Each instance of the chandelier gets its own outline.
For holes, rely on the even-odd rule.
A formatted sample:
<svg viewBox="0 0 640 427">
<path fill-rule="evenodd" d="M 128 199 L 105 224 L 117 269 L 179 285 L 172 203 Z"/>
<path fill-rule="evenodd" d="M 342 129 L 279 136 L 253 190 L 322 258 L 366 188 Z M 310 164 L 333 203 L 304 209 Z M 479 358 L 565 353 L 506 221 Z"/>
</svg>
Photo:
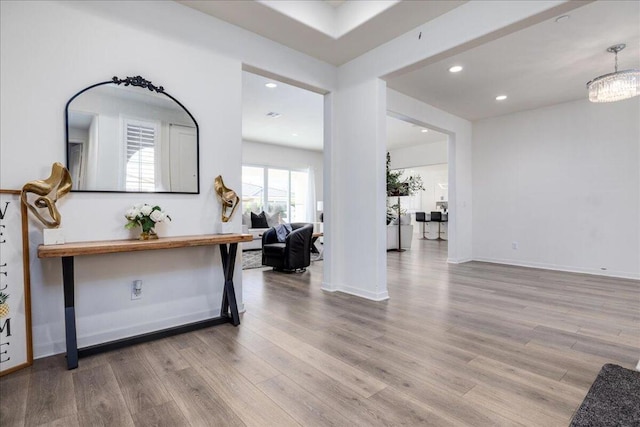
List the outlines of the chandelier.
<svg viewBox="0 0 640 427">
<path fill-rule="evenodd" d="M 606 52 L 615 53 L 615 72 L 600 76 L 588 82 L 587 86 L 589 94 L 589 100 L 596 103 L 611 102 L 627 99 L 635 96 L 640 95 L 640 70 L 636 69 L 631 69 L 622 71 L 618 71 L 618 65 L 617 54 L 627 46 L 624 44 L 618 44 L 608 48 Z"/>
</svg>

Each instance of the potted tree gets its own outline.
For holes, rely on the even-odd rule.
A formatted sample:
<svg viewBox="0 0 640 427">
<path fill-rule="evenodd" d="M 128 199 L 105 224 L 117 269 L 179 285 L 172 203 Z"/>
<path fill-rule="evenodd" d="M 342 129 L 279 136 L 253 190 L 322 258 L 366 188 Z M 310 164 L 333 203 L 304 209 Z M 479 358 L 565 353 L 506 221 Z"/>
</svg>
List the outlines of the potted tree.
<svg viewBox="0 0 640 427">
<path fill-rule="evenodd" d="M 397 218 L 398 224 L 398 247 L 397 251 L 402 252 L 401 237 L 401 219 L 402 213 L 400 196 L 411 196 L 424 189 L 423 181 L 421 176 L 410 176 L 403 179 L 404 170 L 390 170 L 390 163 L 391 160 L 389 152 L 387 152 L 386 165 L 387 189 L 387 197 L 397 197 L 397 202 L 392 205 L 387 204 L 387 225 L 395 218 Z"/>
</svg>

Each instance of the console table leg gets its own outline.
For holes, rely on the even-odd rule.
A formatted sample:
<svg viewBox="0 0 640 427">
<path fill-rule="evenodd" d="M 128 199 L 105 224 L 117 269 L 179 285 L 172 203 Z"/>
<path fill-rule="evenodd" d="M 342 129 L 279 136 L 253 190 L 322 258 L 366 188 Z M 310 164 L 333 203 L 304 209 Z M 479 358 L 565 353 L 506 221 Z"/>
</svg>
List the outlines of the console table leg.
<svg viewBox="0 0 640 427">
<path fill-rule="evenodd" d="M 315 245 L 315 244 L 319 237 L 312 237 L 310 248 L 311 253 L 315 254 L 319 254 L 320 252 Z"/>
<path fill-rule="evenodd" d="M 229 301 L 227 295 L 226 281 L 227 279 L 227 266 L 229 262 L 228 258 L 229 258 L 228 250 L 226 245 L 220 245 L 221 260 L 222 264 L 223 272 L 225 278 L 225 282 L 223 286 L 222 302 L 221 307 L 220 316 L 228 317 L 229 307 Z"/>
<path fill-rule="evenodd" d="M 74 257 L 71 256 L 67 257 L 62 257 L 63 277 L 64 300 L 65 308 L 65 325 L 66 343 L 67 365 L 68 369 L 74 369 L 78 367 L 78 354 L 76 330 L 75 308 L 74 301 Z"/>
<path fill-rule="evenodd" d="M 232 323 L 235 327 L 240 324 L 239 316 L 233 281 L 236 254 L 237 250 L 237 243 L 230 243 L 228 250 L 226 245 L 222 244 L 220 245 L 220 249 L 225 282 L 224 284 L 222 305 L 221 310 L 221 316 L 228 316 L 228 312 L 230 312 Z"/>
</svg>

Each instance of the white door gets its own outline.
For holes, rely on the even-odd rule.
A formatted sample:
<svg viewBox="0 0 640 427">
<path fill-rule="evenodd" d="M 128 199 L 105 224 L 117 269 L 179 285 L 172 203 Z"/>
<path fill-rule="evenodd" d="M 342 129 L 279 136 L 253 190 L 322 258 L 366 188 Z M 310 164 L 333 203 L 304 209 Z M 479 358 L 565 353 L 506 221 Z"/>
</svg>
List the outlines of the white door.
<svg viewBox="0 0 640 427">
<path fill-rule="evenodd" d="M 169 144 L 170 162 L 170 179 L 171 191 L 184 192 L 194 192 L 198 189 L 197 174 L 197 145 L 196 128 L 178 125 L 170 125 L 170 140 Z"/>
<path fill-rule="evenodd" d="M 83 177 L 83 150 L 84 144 L 81 142 L 69 142 L 69 167 L 72 181 L 72 185 L 75 190 L 82 189 L 81 181 Z"/>
</svg>

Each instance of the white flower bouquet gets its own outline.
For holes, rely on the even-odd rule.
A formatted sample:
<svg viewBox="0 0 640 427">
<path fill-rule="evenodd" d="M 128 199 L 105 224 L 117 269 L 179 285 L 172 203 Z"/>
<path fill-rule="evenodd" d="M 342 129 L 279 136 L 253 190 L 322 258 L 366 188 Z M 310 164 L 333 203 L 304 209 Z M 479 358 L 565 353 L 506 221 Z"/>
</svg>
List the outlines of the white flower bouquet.
<svg viewBox="0 0 640 427">
<path fill-rule="evenodd" d="M 159 206 L 153 206 L 146 204 L 140 204 L 131 208 L 125 213 L 125 217 L 128 221 L 124 228 L 131 229 L 138 226 L 142 227 L 142 233 L 140 237 L 141 240 L 146 240 L 150 238 L 157 238 L 155 231 L 155 224 L 171 220 L 170 216 L 165 213 Z"/>
</svg>

